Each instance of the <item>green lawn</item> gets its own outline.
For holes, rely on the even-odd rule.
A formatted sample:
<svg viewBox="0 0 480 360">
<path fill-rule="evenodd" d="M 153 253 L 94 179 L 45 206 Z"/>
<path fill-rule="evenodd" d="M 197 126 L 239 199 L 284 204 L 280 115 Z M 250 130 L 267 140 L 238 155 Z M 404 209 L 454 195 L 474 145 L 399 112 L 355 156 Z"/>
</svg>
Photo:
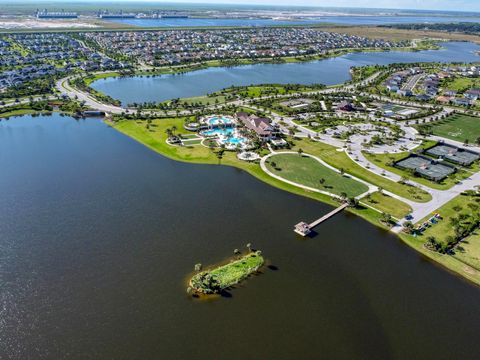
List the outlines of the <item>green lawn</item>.
<svg viewBox="0 0 480 360">
<path fill-rule="evenodd" d="M 8 112 L 8 108 L 5 108 L 6 111 L 0 113 L 0 118 L 4 118 L 18 116 L 33 114 L 42 113 L 46 113 L 46 111 L 40 111 L 40 112 L 36 110 L 26 108 L 24 109 L 16 109 L 9 111 Z"/>
<path fill-rule="evenodd" d="M 390 214 L 394 217 L 398 219 L 402 219 L 403 218 L 412 211 L 411 207 L 407 204 L 386 194 L 377 192 L 371 194 L 367 197 L 362 199 L 361 202 L 373 207 L 382 212 Z"/>
<path fill-rule="evenodd" d="M 151 149 L 161 154 L 174 160 L 192 163 L 211 164 L 218 164 L 236 167 L 245 171 L 260 180 L 274 187 L 329 204 L 336 207 L 339 204 L 329 196 L 319 193 L 306 190 L 286 183 L 280 180 L 274 178 L 264 172 L 257 162 L 246 162 L 238 160 L 234 152 L 226 152 L 220 162 L 211 150 L 203 146 L 191 146 L 187 147 L 171 146 L 165 142 L 167 137 L 165 130 L 175 125 L 178 129 L 177 133 L 190 134 L 183 127 L 184 118 L 153 119 L 150 129 L 146 129 L 146 121 L 138 121 L 126 120 L 109 124 L 119 131 L 132 138 Z M 364 208 L 347 208 L 346 211 L 350 212 L 380 227 L 385 228 L 379 221 L 380 214 L 376 211 L 366 207 Z M 329 150 L 335 148 L 324 145 Z M 398 184 L 392 183 L 395 187 Z M 383 187 L 387 190 L 387 185 Z"/>
<path fill-rule="evenodd" d="M 115 72 L 111 71 L 113 72 L 99 73 L 95 74 L 86 78 L 85 79 L 85 84 L 88 86 L 94 82 L 98 80 L 104 79 L 112 77 L 120 76 L 121 74 L 117 72 Z"/>
<path fill-rule="evenodd" d="M 469 214 L 473 212 L 468 206 L 468 204 L 477 204 L 478 198 L 473 196 L 459 195 L 434 212 L 441 214 L 443 219 L 426 229 L 420 237 L 426 240 L 429 236 L 433 236 L 438 242 L 446 242 L 448 236 L 454 236 L 454 231 L 452 226 L 450 223 L 450 218 L 455 217 L 462 213 Z M 416 224 L 420 224 L 429 219 L 434 214 L 430 214 Z"/>
<path fill-rule="evenodd" d="M 480 286 L 480 272 L 471 266 L 469 266 L 467 261 L 464 261 L 465 258 L 443 254 L 429 250 L 424 247 L 425 239 L 423 236 L 414 237 L 401 232 L 399 236 L 405 243 L 437 263 Z M 467 255 L 468 253 L 464 255 L 474 257 L 476 256 L 473 252 L 472 255 Z"/>
<path fill-rule="evenodd" d="M 480 136 L 480 118 L 461 114 L 455 114 L 439 122 L 432 124 L 432 128 L 433 134 L 439 136 L 458 141 L 463 142 L 467 139 L 470 143 L 474 143 Z"/>
<path fill-rule="evenodd" d="M 183 146 L 187 146 L 200 145 L 202 143 L 202 139 L 193 139 L 191 140 L 184 140 L 181 142 L 185 145 Z"/>
<path fill-rule="evenodd" d="M 452 90 L 463 92 L 472 88 L 480 86 L 480 79 L 461 77 L 445 82 L 447 83 L 443 86 L 447 89 Z"/>
<path fill-rule="evenodd" d="M 480 230 L 477 229 L 474 233 L 461 241 L 455 250 L 455 258 L 472 267 L 476 270 L 480 272 Z"/>
<path fill-rule="evenodd" d="M 426 229 L 422 235 L 416 237 L 402 233 L 398 235 L 409 245 L 426 256 L 434 260 L 449 269 L 477 284 L 480 285 L 480 242 L 479 229 L 465 239 L 459 244 L 460 248 L 455 248 L 455 255 L 448 255 L 429 250 L 424 245 L 428 236 L 433 236 L 438 241 L 442 242 L 446 241 L 447 236 L 453 236 L 453 230 L 449 219 L 457 216 L 461 213 L 468 213 L 472 210 L 466 205 L 470 203 L 477 203 L 474 196 L 459 195 L 436 211 L 443 217 L 438 223 Z M 430 218 L 432 213 L 425 218 L 421 220 L 418 224 Z"/>
<path fill-rule="evenodd" d="M 368 191 L 368 187 L 364 184 L 342 175 L 326 167 L 312 157 L 291 154 L 280 154 L 272 156 L 267 160 L 266 165 L 269 170 L 276 175 L 293 182 L 320 190 L 340 195 L 345 192 L 349 197 L 357 196 Z M 320 184 L 320 179 L 324 179 L 324 183 Z"/>
<path fill-rule="evenodd" d="M 347 173 L 373 184 L 407 199 L 419 202 L 427 202 L 431 200 L 431 195 L 420 189 L 410 186 L 394 182 L 381 176 L 375 174 L 360 166 L 350 159 L 344 151 L 337 151 L 338 149 L 332 146 L 316 141 L 305 139 L 295 141 L 294 150 L 303 149 L 307 153 L 317 156 L 329 164 L 339 169 L 343 168 Z"/>
<path fill-rule="evenodd" d="M 205 105 L 222 104 L 226 102 L 226 97 L 222 95 L 216 95 L 214 96 L 202 96 L 186 98 L 181 99 L 181 102 L 188 105 L 197 103 L 200 104 Z"/>
</svg>

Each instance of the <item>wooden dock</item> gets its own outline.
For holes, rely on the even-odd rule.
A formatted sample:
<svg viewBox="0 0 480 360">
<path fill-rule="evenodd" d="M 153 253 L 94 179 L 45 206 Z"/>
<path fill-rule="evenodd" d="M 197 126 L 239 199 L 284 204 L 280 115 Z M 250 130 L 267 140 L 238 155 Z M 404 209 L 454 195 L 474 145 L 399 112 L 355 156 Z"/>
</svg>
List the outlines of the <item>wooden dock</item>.
<svg viewBox="0 0 480 360">
<path fill-rule="evenodd" d="M 327 220 L 346 208 L 347 206 L 348 208 L 348 203 L 343 204 L 332 211 L 311 223 L 309 224 L 305 222 L 301 222 L 296 225 L 295 226 L 294 231 L 300 235 L 303 236 L 307 236 L 310 232 L 311 234 L 312 229 L 317 226 L 321 223 Z"/>
</svg>

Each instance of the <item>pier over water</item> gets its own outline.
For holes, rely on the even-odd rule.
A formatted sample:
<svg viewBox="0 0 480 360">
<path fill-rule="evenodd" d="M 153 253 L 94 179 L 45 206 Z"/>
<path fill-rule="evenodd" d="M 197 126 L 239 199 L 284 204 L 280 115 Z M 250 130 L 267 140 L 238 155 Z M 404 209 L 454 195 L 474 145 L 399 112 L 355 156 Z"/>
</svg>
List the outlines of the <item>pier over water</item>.
<svg viewBox="0 0 480 360">
<path fill-rule="evenodd" d="M 309 224 L 305 222 L 301 222 L 295 225 L 294 231 L 300 235 L 302 236 L 306 236 L 311 233 L 312 229 L 321 223 L 327 220 L 335 215 L 344 209 L 348 206 L 348 203 L 343 204 L 332 211 L 311 223 Z"/>
</svg>

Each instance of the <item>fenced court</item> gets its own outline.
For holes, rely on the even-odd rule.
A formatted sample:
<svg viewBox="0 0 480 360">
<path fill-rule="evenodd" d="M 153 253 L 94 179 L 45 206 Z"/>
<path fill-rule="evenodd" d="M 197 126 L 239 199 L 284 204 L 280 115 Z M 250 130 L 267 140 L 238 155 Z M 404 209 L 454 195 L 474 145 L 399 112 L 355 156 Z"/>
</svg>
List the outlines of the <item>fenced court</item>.
<svg viewBox="0 0 480 360">
<path fill-rule="evenodd" d="M 440 181 L 449 175 L 456 171 L 455 167 L 445 164 L 436 163 L 435 161 L 426 157 L 415 155 L 410 155 L 410 156 L 395 163 L 395 166 L 399 168 L 414 171 L 421 176 L 433 181 Z"/>
<path fill-rule="evenodd" d="M 439 144 L 425 151 L 426 154 L 445 159 L 454 163 L 467 166 L 478 160 L 480 158 L 480 154 L 469 150 L 446 144 Z"/>
</svg>

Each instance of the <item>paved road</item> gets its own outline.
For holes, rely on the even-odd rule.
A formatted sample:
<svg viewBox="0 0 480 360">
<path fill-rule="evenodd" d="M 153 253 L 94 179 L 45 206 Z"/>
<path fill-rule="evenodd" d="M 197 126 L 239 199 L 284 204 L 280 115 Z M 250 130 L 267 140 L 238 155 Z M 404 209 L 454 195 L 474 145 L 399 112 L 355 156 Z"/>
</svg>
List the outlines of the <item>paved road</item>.
<svg viewBox="0 0 480 360">
<path fill-rule="evenodd" d="M 5 108 L 22 104 L 27 104 L 31 101 L 29 97 L 25 98 L 20 98 L 18 102 L 14 100 L 9 100 L 5 101 L 3 105 L 1 104 L 0 103 L 0 108 Z M 33 96 L 31 99 L 34 101 L 47 100 L 54 100 L 58 98 L 57 96 L 52 95 L 47 97 L 39 96 Z"/>
<path fill-rule="evenodd" d="M 418 221 L 431 213 L 464 191 L 471 189 L 480 184 L 480 173 L 477 173 L 446 191 L 432 189 L 410 180 L 411 184 L 428 192 L 432 195 L 432 200 L 426 203 L 418 203 L 389 192 L 387 194 L 410 205 L 413 210 L 412 214 L 414 222 Z M 86 105 L 94 109 L 116 114 L 124 112 L 132 112 L 136 110 L 101 103 L 93 97 L 74 88 L 68 84 L 68 77 L 57 81 L 57 88 L 61 94 L 84 101 Z M 374 173 L 394 181 L 399 181 L 401 176 L 383 169 L 368 161 L 363 155 L 360 147 L 354 145 L 350 156 L 357 164 Z M 313 137 L 318 134 L 314 131 L 296 123 L 292 118 L 272 113 L 272 119 L 276 122 L 282 122 L 288 125 L 281 128 L 286 134 L 292 126 L 296 129 L 296 136 L 305 137 L 309 136 Z M 333 93 L 348 90 L 353 90 L 360 86 L 365 86 L 376 80 L 382 73 L 378 72 L 359 83 L 323 89 L 306 93 L 306 95 Z M 429 104 L 420 104 L 409 101 L 403 101 L 365 93 L 363 94 L 379 100 L 406 105 L 429 108 L 434 106 Z M 434 121 L 441 115 L 448 115 L 454 111 L 464 112 L 447 106 L 442 112 L 420 119 L 419 122 L 429 122 Z M 261 110 L 247 103 L 247 100 L 235 100 L 229 105 L 247 106 L 253 109 Z M 408 134 L 413 134 L 415 130 L 401 123 L 401 125 Z M 330 140 L 331 145 L 342 148 L 343 142 Z M 263 170 L 268 172 L 264 163 L 268 156 L 262 159 L 261 164 Z M 401 226 L 396 226 L 391 230 L 397 232 L 401 231 Z M 368 183 L 369 191 L 374 191 L 373 185 Z M 155 111 L 145 111 L 141 113 L 155 114 Z M 179 113 L 189 116 L 190 112 L 183 111 Z M 291 95 L 281 95 L 274 98 L 287 97 Z M 325 164 L 321 159 L 312 156 L 323 164 Z M 317 189 L 308 189 L 310 190 L 325 193 Z M 266 96 L 259 99 L 267 99 L 272 97 Z M 322 138 L 322 141 L 329 142 L 328 140 Z M 174 116 L 177 112 L 170 112 Z M 221 108 L 225 104 L 216 107 Z"/>
<path fill-rule="evenodd" d="M 124 112 L 128 112 L 126 108 L 121 107 L 112 105 L 105 104 L 99 101 L 90 95 L 79 90 L 73 87 L 68 83 L 71 77 L 67 77 L 59 80 L 56 83 L 56 88 L 62 95 L 66 95 L 70 98 L 85 102 L 86 106 L 90 107 L 90 108 L 108 113 L 117 114 Z"/>
</svg>

